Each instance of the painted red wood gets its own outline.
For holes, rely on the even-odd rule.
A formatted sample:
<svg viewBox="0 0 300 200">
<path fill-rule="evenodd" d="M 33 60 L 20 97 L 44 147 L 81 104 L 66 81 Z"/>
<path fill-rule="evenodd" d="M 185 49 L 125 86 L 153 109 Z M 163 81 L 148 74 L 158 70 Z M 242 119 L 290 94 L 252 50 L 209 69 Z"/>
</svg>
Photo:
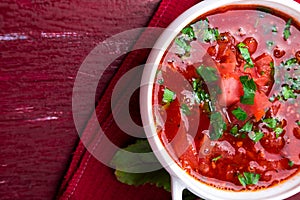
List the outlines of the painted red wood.
<svg viewBox="0 0 300 200">
<path fill-rule="evenodd" d="M 80 65 L 90 51 L 100 42 L 114 34 L 133 28 L 146 26 L 150 18 L 153 14 L 158 4 L 158 0 L 116 1 L 103 0 L 99 1 L 94 0 L 48 1 L 18 0 L 14 1 L 4 0 L 0 2 L 0 132 L 1 136 L 0 145 L 0 199 L 53 199 L 67 168 L 78 139 L 72 116 L 72 90 L 75 77 Z M 106 73 L 104 80 L 99 85 L 99 95 L 110 79 L 120 62 L 116 62 Z M 85 119 L 89 118 L 88 111 Z M 83 119 L 82 123 L 86 123 Z"/>
</svg>

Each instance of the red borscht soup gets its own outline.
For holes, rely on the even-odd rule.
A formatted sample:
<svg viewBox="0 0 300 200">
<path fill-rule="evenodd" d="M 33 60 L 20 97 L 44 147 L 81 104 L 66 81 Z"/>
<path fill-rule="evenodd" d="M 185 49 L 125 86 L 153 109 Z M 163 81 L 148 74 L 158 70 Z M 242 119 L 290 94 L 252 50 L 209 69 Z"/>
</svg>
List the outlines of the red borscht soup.
<svg viewBox="0 0 300 200">
<path fill-rule="evenodd" d="M 299 172 L 300 164 L 300 115 L 299 100 L 300 82 L 299 78 L 300 48 L 300 35 L 298 22 L 288 16 L 267 8 L 259 8 L 254 7 L 238 7 L 222 8 L 201 16 L 183 29 L 176 37 L 163 56 L 156 74 L 153 92 L 153 111 L 157 131 L 162 142 L 170 154 L 180 167 L 192 176 L 200 181 L 218 188 L 237 191 L 261 189 L 272 186 L 288 179 Z"/>
</svg>

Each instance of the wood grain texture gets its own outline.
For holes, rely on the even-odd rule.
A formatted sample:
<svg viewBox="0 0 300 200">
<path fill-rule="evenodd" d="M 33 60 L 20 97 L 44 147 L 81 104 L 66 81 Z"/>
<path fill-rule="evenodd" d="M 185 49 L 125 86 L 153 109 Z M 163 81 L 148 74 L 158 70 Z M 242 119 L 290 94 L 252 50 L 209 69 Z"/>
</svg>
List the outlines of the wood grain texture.
<svg viewBox="0 0 300 200">
<path fill-rule="evenodd" d="M 0 2 L 0 133 L 2 137 L 0 141 L 0 199 L 50 199 L 54 198 L 58 186 L 67 167 L 78 138 L 77 132 L 74 125 L 72 115 L 72 90 L 75 78 L 80 65 L 91 50 L 100 42 L 114 34 L 133 28 L 146 26 L 150 18 L 153 14 L 158 4 L 158 0 L 142 0 L 134 1 L 130 0 L 116 1 L 103 0 L 99 1 L 37 1 L 23 0 L 11 1 L 5 0 Z M 99 84 L 99 96 L 120 64 L 120 59 L 106 71 L 104 78 Z M 85 123 L 90 118 L 88 113 L 81 123 Z"/>
</svg>

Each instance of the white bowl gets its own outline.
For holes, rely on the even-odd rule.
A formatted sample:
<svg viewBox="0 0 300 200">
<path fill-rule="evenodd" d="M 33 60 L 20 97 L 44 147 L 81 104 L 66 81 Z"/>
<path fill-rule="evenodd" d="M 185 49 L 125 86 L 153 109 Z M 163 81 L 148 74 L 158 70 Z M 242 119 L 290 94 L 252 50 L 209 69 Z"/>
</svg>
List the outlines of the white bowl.
<svg viewBox="0 0 300 200">
<path fill-rule="evenodd" d="M 273 8 L 289 15 L 295 19 L 300 19 L 300 4 L 291 0 L 235 0 L 228 0 L 224 1 L 218 0 L 205 0 L 192 7 L 182 14 L 174 21 L 169 26 L 162 34 L 156 43 L 148 59 L 143 73 L 140 96 L 140 104 L 142 119 L 147 137 L 155 155 L 171 176 L 172 184 L 172 196 L 174 200 L 182 199 L 182 191 L 186 188 L 198 196 L 205 199 L 220 200 L 267 200 L 285 199 L 299 192 L 300 192 L 300 172 L 296 175 L 284 182 L 269 188 L 260 190 L 239 192 L 222 190 L 208 185 L 197 180 L 188 174 L 181 168 L 174 161 L 166 150 L 156 132 L 153 115 L 152 106 L 152 96 L 153 84 L 156 72 L 165 51 L 176 36 L 185 26 L 189 24 L 199 16 L 217 8 L 229 5 L 258 5 Z"/>
</svg>

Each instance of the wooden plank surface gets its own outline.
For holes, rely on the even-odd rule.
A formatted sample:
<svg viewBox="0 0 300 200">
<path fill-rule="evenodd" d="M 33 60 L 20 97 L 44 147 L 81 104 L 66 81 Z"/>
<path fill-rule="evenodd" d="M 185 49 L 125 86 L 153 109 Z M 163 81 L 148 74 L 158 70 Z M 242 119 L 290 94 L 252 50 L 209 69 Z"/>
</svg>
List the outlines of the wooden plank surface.
<svg viewBox="0 0 300 200">
<path fill-rule="evenodd" d="M 72 90 L 75 77 L 80 65 L 91 50 L 100 42 L 114 34 L 133 28 L 146 26 L 158 5 L 158 0 L 130 0 L 114 1 L 106 0 L 96 1 L 92 0 L 54 1 L 39 1 L 21 0 L 13 1 L 5 0 L 0 2 L 0 132 L 1 136 L 0 145 L 0 199 L 52 199 L 55 195 L 58 186 L 65 172 L 78 139 L 72 116 Z M 99 86 L 99 95 L 119 65 L 120 61 L 115 63 L 105 74 L 104 80 Z M 82 122 L 84 124 L 89 117 L 88 113 Z"/>
</svg>

